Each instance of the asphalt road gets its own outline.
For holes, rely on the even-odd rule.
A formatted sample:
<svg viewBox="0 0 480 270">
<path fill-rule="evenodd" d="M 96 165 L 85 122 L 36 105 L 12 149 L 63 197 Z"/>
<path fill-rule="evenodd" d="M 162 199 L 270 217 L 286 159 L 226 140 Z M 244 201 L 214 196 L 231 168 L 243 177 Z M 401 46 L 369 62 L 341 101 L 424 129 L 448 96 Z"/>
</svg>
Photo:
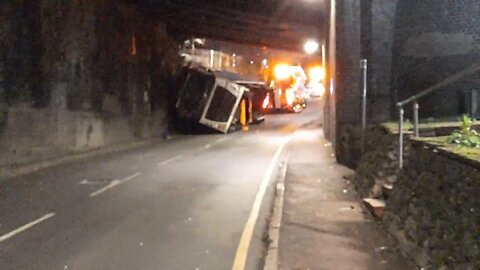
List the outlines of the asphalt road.
<svg viewBox="0 0 480 270">
<path fill-rule="evenodd" d="M 264 253 L 263 234 L 272 197 L 272 182 L 275 172 L 270 175 L 268 171 L 276 153 L 289 136 L 300 126 L 319 117 L 318 103 L 311 103 L 305 112 L 298 114 L 269 115 L 264 124 L 254 127 L 248 132 L 239 132 L 227 135 L 204 135 L 180 137 L 167 141 L 113 154 L 104 155 L 47 169 L 25 176 L 0 181 L 0 270 L 51 269 L 116 269 L 232 269 L 235 260 L 242 265 L 242 255 L 248 254 L 245 269 L 259 269 Z M 256 196 L 264 183 L 265 196 Z M 255 211 L 255 203 L 262 203 L 259 211 Z"/>
</svg>

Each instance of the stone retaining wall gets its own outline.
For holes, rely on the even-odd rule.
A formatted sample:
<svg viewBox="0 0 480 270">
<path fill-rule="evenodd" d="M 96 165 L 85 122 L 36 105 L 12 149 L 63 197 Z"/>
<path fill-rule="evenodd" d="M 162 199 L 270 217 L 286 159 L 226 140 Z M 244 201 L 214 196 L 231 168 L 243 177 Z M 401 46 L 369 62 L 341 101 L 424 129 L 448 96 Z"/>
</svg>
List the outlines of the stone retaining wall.
<svg viewBox="0 0 480 270">
<path fill-rule="evenodd" d="M 477 193 L 480 189 L 480 163 L 437 148 L 425 142 L 406 140 L 405 162 L 402 170 L 398 171 L 398 134 L 393 134 L 381 128 L 376 128 L 369 131 L 367 138 L 366 150 L 358 164 L 354 180 L 357 187 L 364 196 L 379 198 L 386 198 L 386 204 L 385 213 L 382 220 L 388 231 L 398 240 L 399 248 L 413 258 L 416 264 L 427 269 L 480 269 L 480 197 Z M 387 197 L 382 192 L 381 186 L 385 183 L 393 184 L 393 189 Z"/>
<path fill-rule="evenodd" d="M 89 1 L 74 0 L 68 1 L 32 1 L 20 0 L 0 2 L 0 90 L 0 167 L 23 164 L 61 156 L 68 153 L 146 138 L 161 134 L 166 128 L 167 98 L 173 90 L 172 81 L 174 71 L 181 63 L 175 43 L 167 33 L 164 24 L 142 14 L 132 6 L 122 1 L 109 0 Z"/>
<path fill-rule="evenodd" d="M 369 129 L 366 136 L 365 152 L 361 156 L 356 168 L 355 182 L 361 194 L 365 196 L 376 198 L 382 197 L 382 186 L 385 184 L 393 184 L 396 182 L 398 171 L 398 135 L 390 133 L 386 130 L 380 127 Z M 408 151 L 408 144 L 405 150 Z"/>
<path fill-rule="evenodd" d="M 452 154 L 433 148 L 426 147 L 425 143 L 414 143 L 408 158 L 408 165 L 401 171 L 390 198 L 387 201 L 384 221 L 388 228 L 397 238 L 403 242 L 407 252 L 413 256 L 419 265 L 428 266 L 432 269 L 480 269 L 480 197 L 477 193 L 480 189 L 480 166 L 473 166 L 471 162 Z"/>
</svg>

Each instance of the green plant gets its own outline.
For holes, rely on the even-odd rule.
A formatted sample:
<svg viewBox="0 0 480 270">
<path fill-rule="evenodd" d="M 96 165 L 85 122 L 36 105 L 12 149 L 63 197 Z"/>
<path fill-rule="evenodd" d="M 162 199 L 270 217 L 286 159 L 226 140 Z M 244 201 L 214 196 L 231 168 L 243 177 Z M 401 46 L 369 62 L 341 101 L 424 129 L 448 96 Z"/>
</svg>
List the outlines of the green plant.
<svg viewBox="0 0 480 270">
<path fill-rule="evenodd" d="M 447 137 L 447 142 L 455 144 L 462 146 L 474 148 L 476 147 L 480 147 L 480 136 L 472 127 L 475 121 L 466 115 L 464 115 L 461 122 L 460 129 L 453 131 L 451 135 Z"/>
</svg>

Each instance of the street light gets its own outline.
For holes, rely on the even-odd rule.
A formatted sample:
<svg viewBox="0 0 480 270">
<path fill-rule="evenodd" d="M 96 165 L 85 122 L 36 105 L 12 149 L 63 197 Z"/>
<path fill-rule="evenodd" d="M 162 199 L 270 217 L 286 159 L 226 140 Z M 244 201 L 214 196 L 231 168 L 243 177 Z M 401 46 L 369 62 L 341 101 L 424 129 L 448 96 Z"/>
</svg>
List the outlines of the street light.
<svg viewBox="0 0 480 270">
<path fill-rule="evenodd" d="M 304 46 L 304 50 L 307 54 L 311 54 L 315 53 L 318 49 L 319 47 L 319 43 L 317 41 L 313 40 L 309 40 L 305 42 Z"/>
</svg>

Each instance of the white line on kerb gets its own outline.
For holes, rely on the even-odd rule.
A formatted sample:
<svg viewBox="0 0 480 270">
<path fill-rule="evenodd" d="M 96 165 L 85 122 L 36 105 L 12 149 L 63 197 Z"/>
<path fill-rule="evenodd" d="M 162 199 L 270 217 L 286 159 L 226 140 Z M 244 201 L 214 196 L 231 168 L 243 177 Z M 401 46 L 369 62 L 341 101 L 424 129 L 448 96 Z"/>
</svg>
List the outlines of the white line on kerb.
<svg viewBox="0 0 480 270">
<path fill-rule="evenodd" d="M 180 155 L 178 156 L 176 156 L 172 158 L 162 161 L 157 164 L 158 166 L 162 166 L 177 160 L 182 158 L 184 156 Z"/>
<path fill-rule="evenodd" d="M 138 172 L 136 173 L 131 175 L 123 179 L 119 180 L 114 180 L 108 185 L 90 194 L 89 196 L 92 197 L 96 196 L 114 187 L 130 180 L 141 175 L 142 174 Z"/>
<path fill-rule="evenodd" d="M 22 232 L 27 230 L 36 225 L 48 219 L 53 217 L 56 214 L 54 213 L 49 213 L 31 222 L 12 231 L 4 235 L 0 236 L 0 242 L 2 242 Z"/>
<path fill-rule="evenodd" d="M 249 247 L 254 230 L 255 225 L 258 218 L 259 213 L 262 201 L 266 191 L 269 182 L 272 176 L 277 163 L 280 156 L 283 150 L 290 140 L 291 140 L 292 136 L 289 136 L 284 140 L 275 153 L 262 179 L 259 189 L 257 193 L 249 216 L 246 224 L 242 233 L 239 244 L 237 248 L 232 268 L 232 270 L 244 270 L 248 254 Z"/>
</svg>

